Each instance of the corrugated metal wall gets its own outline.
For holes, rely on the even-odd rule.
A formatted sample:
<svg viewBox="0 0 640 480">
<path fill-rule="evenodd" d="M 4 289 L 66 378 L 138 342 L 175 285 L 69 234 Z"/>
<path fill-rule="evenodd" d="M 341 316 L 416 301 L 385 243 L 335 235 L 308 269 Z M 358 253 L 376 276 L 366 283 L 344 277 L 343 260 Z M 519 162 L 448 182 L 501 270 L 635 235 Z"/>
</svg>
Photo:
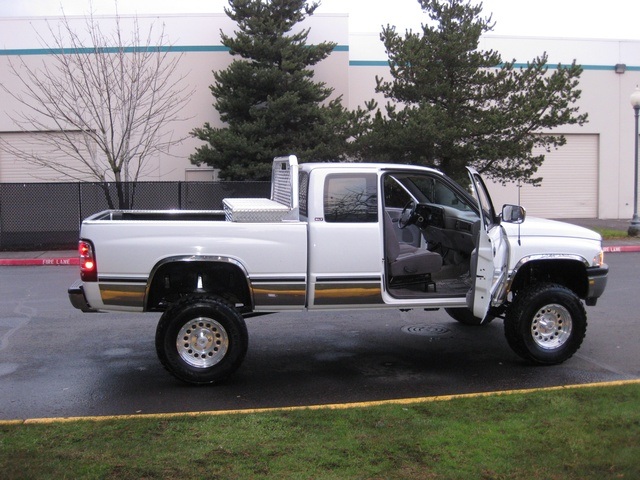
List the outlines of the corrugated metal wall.
<svg viewBox="0 0 640 480">
<path fill-rule="evenodd" d="M 521 203 L 526 209 L 528 215 L 551 218 L 598 218 L 598 199 L 599 195 L 598 174 L 598 165 L 599 139 L 598 135 L 566 135 L 567 143 L 559 149 L 546 154 L 546 159 L 538 173 L 543 179 L 541 187 L 523 186 L 521 190 Z"/>
<path fill-rule="evenodd" d="M 66 135 L 76 139 L 73 144 L 77 148 L 89 153 L 89 150 L 83 147 L 82 137 L 79 132 L 15 132 L 15 133 L 0 133 L 0 182 L 5 183 L 26 182 L 24 183 L 41 182 L 79 181 L 97 181 L 96 177 L 89 174 L 89 167 L 71 156 L 64 148 L 70 148 L 64 144 L 61 137 Z M 41 158 L 51 164 L 60 166 L 62 173 L 53 169 L 31 163 L 14 153 L 15 150 L 31 156 Z M 95 153 L 95 146 L 91 147 Z"/>
</svg>

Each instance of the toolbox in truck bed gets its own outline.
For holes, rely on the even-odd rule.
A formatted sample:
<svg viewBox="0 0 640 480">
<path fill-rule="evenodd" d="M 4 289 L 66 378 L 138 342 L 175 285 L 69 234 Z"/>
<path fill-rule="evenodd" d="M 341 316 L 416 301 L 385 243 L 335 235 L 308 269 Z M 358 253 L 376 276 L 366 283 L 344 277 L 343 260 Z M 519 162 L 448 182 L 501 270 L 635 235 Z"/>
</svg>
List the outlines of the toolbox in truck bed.
<svg viewBox="0 0 640 480">
<path fill-rule="evenodd" d="M 230 198 L 223 200 L 223 204 L 226 220 L 234 222 L 252 222 L 256 223 L 269 222 L 277 222 L 282 221 L 291 209 L 287 206 L 270 199 L 262 198 Z"/>
</svg>

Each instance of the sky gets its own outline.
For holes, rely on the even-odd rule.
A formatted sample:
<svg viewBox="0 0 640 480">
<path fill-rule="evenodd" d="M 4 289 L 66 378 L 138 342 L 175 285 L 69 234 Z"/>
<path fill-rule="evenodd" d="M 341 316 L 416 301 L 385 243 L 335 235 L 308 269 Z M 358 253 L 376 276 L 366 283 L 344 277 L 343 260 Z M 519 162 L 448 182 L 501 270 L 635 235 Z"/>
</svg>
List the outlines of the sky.
<svg viewBox="0 0 640 480">
<path fill-rule="evenodd" d="M 491 35 L 535 36 L 540 37 L 617 39 L 640 40 L 640 0 L 483 0 L 483 12 L 485 16 L 492 14 L 496 25 Z M 429 18 L 421 11 L 418 0 L 321 0 L 321 5 L 315 13 L 348 13 L 350 17 L 350 29 L 351 33 L 366 32 L 379 32 L 381 25 L 394 24 L 400 32 L 410 28 L 416 29 Z M 119 0 L 119 11 L 123 14 L 136 14 L 221 13 L 228 4 L 227 0 Z M 48 16 L 61 14 L 61 5 L 67 15 L 80 15 L 89 12 L 89 0 L 0 0 L 0 17 L 25 16 Z M 114 12 L 114 0 L 93 0 L 95 14 L 109 14 Z"/>
</svg>

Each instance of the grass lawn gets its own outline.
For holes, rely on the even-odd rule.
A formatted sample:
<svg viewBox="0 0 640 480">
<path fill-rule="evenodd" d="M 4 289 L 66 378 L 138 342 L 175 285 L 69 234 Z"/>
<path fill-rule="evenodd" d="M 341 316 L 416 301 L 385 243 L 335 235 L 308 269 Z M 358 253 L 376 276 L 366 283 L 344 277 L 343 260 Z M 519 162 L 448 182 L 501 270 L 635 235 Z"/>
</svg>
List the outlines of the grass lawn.
<svg viewBox="0 0 640 480">
<path fill-rule="evenodd" d="M 600 228 L 593 229 L 598 232 L 604 239 L 609 240 L 614 240 L 619 239 L 630 238 L 627 231 L 618 230 L 614 229 Z"/>
<path fill-rule="evenodd" d="M 25 478 L 170 479 L 506 479 L 640 479 L 640 382 L 616 386 L 575 388 L 424 402 L 340 409 L 305 409 L 235 414 L 126 418 L 40 423 L 0 423 L 0 476 L 5 479 Z"/>
</svg>

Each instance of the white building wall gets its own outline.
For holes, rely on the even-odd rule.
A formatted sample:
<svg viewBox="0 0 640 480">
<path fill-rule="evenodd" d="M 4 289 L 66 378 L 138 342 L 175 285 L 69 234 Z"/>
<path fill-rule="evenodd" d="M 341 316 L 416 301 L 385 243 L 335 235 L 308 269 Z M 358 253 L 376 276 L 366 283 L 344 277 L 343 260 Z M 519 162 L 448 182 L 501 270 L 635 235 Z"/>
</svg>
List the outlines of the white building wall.
<svg viewBox="0 0 640 480">
<path fill-rule="evenodd" d="M 634 132 L 633 111 L 629 103 L 629 97 L 640 82 L 640 41 L 548 38 L 493 36 L 486 36 L 481 39 L 480 49 L 493 49 L 501 53 L 503 60 L 523 65 L 546 52 L 548 56 L 548 65 L 552 70 L 558 63 L 569 64 L 575 59 L 584 69 L 580 82 L 582 96 L 579 102 L 580 112 L 589 114 L 588 123 L 581 127 L 576 125 L 561 127 L 555 132 L 568 135 L 598 135 L 596 158 L 598 167 L 597 190 L 592 193 L 597 196 L 597 217 L 602 218 L 631 218 L 633 211 L 633 172 L 634 167 L 633 150 Z M 383 106 L 387 100 L 373 94 L 376 76 L 390 79 L 384 48 L 377 33 L 352 35 L 350 39 L 351 67 L 351 108 L 355 107 L 374 97 Z M 489 187 L 497 207 L 507 202 L 514 203 L 518 198 L 518 186 L 513 184 L 504 187 L 494 184 Z M 615 73 L 615 64 L 623 64 L 627 67 L 624 73 Z M 558 217 L 571 218 L 571 211 L 559 212 Z M 548 157 L 561 156 L 562 151 L 548 153 Z"/>
<path fill-rule="evenodd" d="M 222 126 L 209 87 L 214 82 L 213 71 L 225 69 L 234 59 L 222 45 L 220 35 L 221 30 L 228 35 L 232 35 L 237 25 L 224 14 L 194 15 L 138 16 L 140 30 L 144 35 L 153 26 L 152 38 L 157 38 L 163 26 L 168 41 L 181 57 L 178 75 L 185 75 L 184 89 L 195 91 L 181 114 L 187 120 L 166 126 L 173 132 L 174 138 L 185 138 L 180 144 L 174 146 L 167 154 L 149 159 L 145 180 L 176 181 L 197 178 L 207 178 L 207 174 L 199 175 L 196 167 L 189 162 L 189 157 L 202 142 L 188 135 L 191 130 L 208 122 L 215 126 Z M 13 92 L 22 90 L 19 80 L 9 73 L 9 62 L 18 63 L 23 59 L 32 68 L 37 67 L 48 60 L 45 45 L 51 43 L 49 26 L 56 29 L 60 18 L 0 18 L 0 82 Z M 334 87 L 334 97 L 342 96 L 345 105 L 349 104 L 348 16 L 344 14 L 326 14 L 310 17 L 299 28 L 310 28 L 309 42 L 333 41 L 339 44 L 335 52 L 314 69 L 316 73 L 315 79 Z M 0 88 L 0 136 L 21 130 L 12 120 L 24 107 Z M 3 176 L 0 172 L 0 182 L 38 182 L 45 178 L 37 168 L 26 164 L 21 172 L 12 167 L 16 163 L 11 159 L 12 166 L 11 173 Z M 114 19 L 109 17 L 99 17 L 103 34 L 114 25 Z M 132 31 L 134 17 L 123 16 L 121 26 L 123 32 Z M 79 32 L 85 28 L 85 20 L 81 17 L 68 17 Z M 7 154 L 0 155 L 0 164 L 6 158 Z"/>
<path fill-rule="evenodd" d="M 640 41 L 634 41 L 486 36 L 481 41 L 481 48 L 498 50 L 506 61 L 513 59 L 523 64 L 546 51 L 549 56 L 549 65 L 568 64 L 574 59 L 585 68 L 580 85 L 582 96 L 579 104 L 581 111 L 589 113 L 589 122 L 583 127 L 572 126 L 562 127 L 557 133 L 597 136 L 597 215 L 601 218 L 630 218 L 633 211 L 633 112 L 628 98 L 640 81 Z M 225 14 L 142 16 L 139 20 L 143 32 L 153 23 L 158 30 L 163 24 L 165 33 L 181 58 L 179 74 L 185 74 L 188 87 L 195 91 L 182 115 L 189 120 L 166 126 L 178 137 L 187 136 L 193 128 L 201 126 L 207 121 L 215 125 L 221 125 L 209 88 L 213 81 L 212 70 L 225 69 L 233 59 L 221 45 L 220 29 L 231 36 L 236 26 Z M 330 57 L 315 67 L 316 80 L 325 82 L 335 89 L 335 96 L 341 95 L 345 106 L 352 109 L 375 97 L 381 106 L 387 101 L 374 92 L 376 75 L 389 79 L 386 53 L 377 33 L 365 34 L 349 34 L 349 17 L 344 14 L 317 14 L 306 20 L 299 28 L 311 28 L 310 42 L 334 41 L 339 45 Z M 8 74 L 8 61 L 19 61 L 19 54 L 30 64 L 46 61 L 47 55 L 42 49 L 48 34 L 48 25 L 55 26 L 59 18 L 0 18 L 0 82 L 15 92 L 21 88 L 17 80 Z M 187 159 L 201 142 L 188 138 L 161 158 L 155 158 L 146 180 L 183 180 L 187 178 L 202 178 Z M 0 88 L 0 134 L 18 131 L 9 116 L 23 108 Z M 492 187 L 497 205 L 517 198 L 517 187 Z M 28 166 L 18 181 L 39 181 L 29 175 Z M 614 73 L 615 64 L 626 64 L 626 73 Z M 77 16 L 71 20 L 81 28 L 85 21 Z M 123 25 L 132 25 L 133 18 L 124 16 Z M 113 23 L 113 18 L 100 18 L 103 24 Z"/>
<path fill-rule="evenodd" d="M 549 65 L 567 64 L 574 60 L 585 68 L 580 81 L 582 97 L 579 103 L 580 111 L 589 113 L 589 121 L 583 127 L 573 126 L 562 127 L 559 132 L 569 134 L 574 133 L 599 135 L 599 175 L 598 218 L 631 218 L 633 212 L 634 130 L 633 111 L 628 100 L 636 86 L 640 84 L 640 41 L 548 38 L 488 37 L 483 40 L 482 47 L 495 49 L 502 53 L 504 59 L 514 59 L 523 63 L 546 51 L 549 57 Z M 625 64 L 625 73 L 615 73 L 615 64 Z"/>
</svg>

